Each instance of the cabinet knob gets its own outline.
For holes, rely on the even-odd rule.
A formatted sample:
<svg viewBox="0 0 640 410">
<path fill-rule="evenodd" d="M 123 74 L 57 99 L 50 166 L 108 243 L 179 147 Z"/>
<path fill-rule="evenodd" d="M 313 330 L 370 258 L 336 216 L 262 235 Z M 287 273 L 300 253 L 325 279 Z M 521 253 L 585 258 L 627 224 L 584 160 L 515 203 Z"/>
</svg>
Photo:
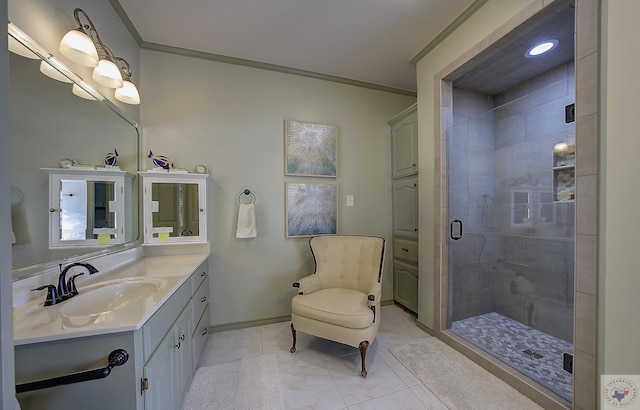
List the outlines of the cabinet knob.
<svg viewBox="0 0 640 410">
<path fill-rule="evenodd" d="M 50 207 L 49 212 L 53 213 L 55 212 L 59 212 L 62 210 L 58 208 L 51 208 Z"/>
<path fill-rule="evenodd" d="M 205 272 L 204 270 L 201 274 L 201 277 L 205 277 L 207 274 L 206 270 Z"/>
<path fill-rule="evenodd" d="M 177 349 L 180 349 L 181 347 L 181 342 L 179 341 L 178 343 L 173 346 Z"/>
<path fill-rule="evenodd" d="M 200 303 L 205 303 L 207 301 L 207 297 L 205 296 L 203 296 L 200 301 L 202 302 Z"/>
</svg>

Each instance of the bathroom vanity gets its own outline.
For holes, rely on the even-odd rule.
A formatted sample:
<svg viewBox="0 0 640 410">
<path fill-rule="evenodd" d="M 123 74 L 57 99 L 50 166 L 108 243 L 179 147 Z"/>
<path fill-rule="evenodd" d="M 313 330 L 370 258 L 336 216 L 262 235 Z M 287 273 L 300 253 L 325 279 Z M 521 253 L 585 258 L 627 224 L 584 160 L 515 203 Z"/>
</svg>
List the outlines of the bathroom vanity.
<svg viewBox="0 0 640 410">
<path fill-rule="evenodd" d="M 17 306 L 14 332 L 15 346 L 16 385 L 106 367 L 109 353 L 117 349 L 125 349 L 130 356 L 126 363 L 111 370 L 111 374 L 105 378 L 21 393 L 17 395 L 23 409 L 59 409 L 80 408 L 103 409 L 172 409 L 181 408 L 183 396 L 202 353 L 210 317 L 208 296 L 209 292 L 208 253 L 161 256 L 144 256 L 142 247 L 128 251 L 133 260 L 120 262 L 120 267 L 103 273 L 100 264 L 96 265 L 101 272 L 78 282 L 79 295 L 53 306 L 43 307 L 44 294 Z"/>
</svg>

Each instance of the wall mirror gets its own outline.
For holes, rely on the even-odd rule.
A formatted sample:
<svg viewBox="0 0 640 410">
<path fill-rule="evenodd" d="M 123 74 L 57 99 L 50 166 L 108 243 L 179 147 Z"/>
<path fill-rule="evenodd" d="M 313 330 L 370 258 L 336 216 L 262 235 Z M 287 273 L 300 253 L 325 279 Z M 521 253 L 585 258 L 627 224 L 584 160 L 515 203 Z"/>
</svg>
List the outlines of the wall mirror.
<svg viewBox="0 0 640 410">
<path fill-rule="evenodd" d="M 9 53 L 9 67 L 10 83 L 9 89 L 11 172 L 11 221 L 14 240 L 12 246 L 12 270 L 15 281 L 39 273 L 56 265 L 121 250 L 135 245 L 138 237 L 138 200 L 135 185 L 124 206 L 131 219 L 126 223 L 122 241 L 111 241 L 93 246 L 50 247 L 48 231 L 50 211 L 48 175 L 41 168 L 60 168 L 62 160 L 71 159 L 81 164 L 103 165 L 104 155 L 117 149 L 119 170 L 135 174 L 139 164 L 139 135 L 138 124 L 112 103 L 97 92 L 13 24 L 9 23 L 9 50 L 21 49 L 28 58 L 13 51 Z M 80 98 L 72 93 L 73 83 L 85 91 L 88 99 Z M 54 80 L 41 71 L 51 71 L 66 82 Z"/>
<path fill-rule="evenodd" d="M 143 176 L 144 214 L 144 243 L 150 245 L 156 245 L 178 243 L 200 243 L 207 242 L 206 219 L 207 208 L 206 203 L 207 194 L 206 189 L 207 174 L 177 174 L 150 172 L 139 172 Z"/>
</svg>

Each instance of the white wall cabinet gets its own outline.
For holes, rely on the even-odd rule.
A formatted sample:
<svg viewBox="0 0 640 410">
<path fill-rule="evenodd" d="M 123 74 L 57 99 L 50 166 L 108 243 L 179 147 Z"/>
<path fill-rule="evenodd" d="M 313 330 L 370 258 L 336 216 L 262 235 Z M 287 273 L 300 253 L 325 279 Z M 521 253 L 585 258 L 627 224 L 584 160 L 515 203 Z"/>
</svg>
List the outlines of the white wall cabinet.
<svg viewBox="0 0 640 410">
<path fill-rule="evenodd" d="M 138 172 L 143 178 L 144 245 L 156 245 L 180 243 L 207 243 L 207 174 L 188 174 L 153 172 Z"/>
<path fill-rule="evenodd" d="M 417 105 L 413 105 L 389 121 L 391 127 L 392 155 L 392 177 L 395 178 L 416 174 L 418 171 L 418 133 L 417 110 Z"/>
<path fill-rule="evenodd" d="M 418 176 L 413 176 L 392 181 L 393 221 L 393 232 L 394 236 L 400 236 L 418 239 L 418 207 L 419 203 L 418 194 Z"/>
<path fill-rule="evenodd" d="M 418 283 L 419 279 L 418 258 L 419 199 L 418 194 L 418 135 L 417 104 L 410 107 L 389 121 L 391 129 L 392 175 L 392 212 L 393 250 L 394 300 L 415 312 L 418 308 Z"/>
<path fill-rule="evenodd" d="M 105 247 L 132 241 L 132 188 L 133 174 L 124 171 L 108 169 L 42 168 L 49 176 L 49 248 Z"/>
</svg>

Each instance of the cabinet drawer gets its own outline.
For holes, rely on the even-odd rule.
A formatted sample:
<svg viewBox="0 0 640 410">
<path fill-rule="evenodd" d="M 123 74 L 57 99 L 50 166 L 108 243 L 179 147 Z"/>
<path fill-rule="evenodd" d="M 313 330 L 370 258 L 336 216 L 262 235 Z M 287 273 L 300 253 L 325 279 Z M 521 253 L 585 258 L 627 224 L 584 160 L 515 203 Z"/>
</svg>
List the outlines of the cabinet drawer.
<svg viewBox="0 0 640 410">
<path fill-rule="evenodd" d="M 418 264 L 418 242 L 404 239 L 394 238 L 393 241 L 393 258 L 415 263 Z"/>
<path fill-rule="evenodd" d="M 191 277 L 191 295 L 194 295 L 199 288 L 202 283 L 208 276 L 208 260 L 205 260 L 194 272 Z"/>
<path fill-rule="evenodd" d="M 208 275 L 193 296 L 191 300 L 191 328 L 195 329 L 196 325 L 209 302 L 209 280 Z"/>
<path fill-rule="evenodd" d="M 190 296 L 190 281 L 186 281 L 180 287 L 170 298 L 147 322 L 143 327 L 142 333 L 143 335 L 144 357 L 144 363 L 148 360 L 160 342 L 161 342 L 180 314 L 189 302 Z"/>
<path fill-rule="evenodd" d="M 192 337 L 192 358 L 194 372 L 197 367 L 204 348 L 205 343 L 208 336 L 208 328 L 210 321 L 210 307 L 207 303 L 207 305 L 202 316 L 195 327 L 193 328 L 194 330 Z"/>
</svg>

